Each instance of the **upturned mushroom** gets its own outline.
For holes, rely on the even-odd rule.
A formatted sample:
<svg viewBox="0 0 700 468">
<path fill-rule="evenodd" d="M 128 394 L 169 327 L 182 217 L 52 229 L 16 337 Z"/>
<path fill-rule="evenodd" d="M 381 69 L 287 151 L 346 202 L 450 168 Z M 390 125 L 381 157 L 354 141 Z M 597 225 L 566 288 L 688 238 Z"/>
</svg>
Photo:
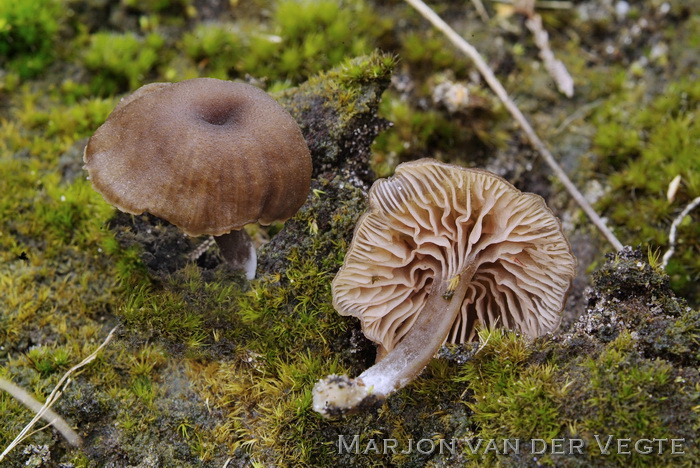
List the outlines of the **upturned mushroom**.
<svg viewBox="0 0 700 468">
<path fill-rule="evenodd" d="M 332 283 L 333 304 L 339 314 L 359 317 L 364 335 L 378 344 L 378 362 L 355 379 L 332 374 L 314 386 L 313 409 L 325 416 L 339 415 L 372 405 L 406 385 L 422 371 L 443 343 L 462 343 L 477 340 L 478 327 L 505 327 L 533 338 L 552 331 L 560 324 L 560 315 L 575 272 L 575 259 L 559 222 L 539 195 L 521 192 L 503 179 L 491 173 L 425 159 L 399 165 L 393 178 L 378 180 L 369 191 L 369 210 L 360 218 L 343 266 Z"/>
<path fill-rule="evenodd" d="M 147 212 L 170 222 L 190 236 L 213 235 L 225 259 L 245 272 L 249 279 L 254 278 L 256 265 L 255 249 L 242 226 L 256 222 L 265 225 L 290 218 L 305 201 L 309 190 L 312 167 L 309 150 L 297 124 L 287 111 L 262 90 L 250 85 L 207 78 L 198 78 L 175 83 L 155 83 L 144 86 L 120 102 L 105 122 L 89 140 L 84 153 L 84 162 L 94 188 L 110 203 L 122 211 L 133 214 Z"/>
</svg>

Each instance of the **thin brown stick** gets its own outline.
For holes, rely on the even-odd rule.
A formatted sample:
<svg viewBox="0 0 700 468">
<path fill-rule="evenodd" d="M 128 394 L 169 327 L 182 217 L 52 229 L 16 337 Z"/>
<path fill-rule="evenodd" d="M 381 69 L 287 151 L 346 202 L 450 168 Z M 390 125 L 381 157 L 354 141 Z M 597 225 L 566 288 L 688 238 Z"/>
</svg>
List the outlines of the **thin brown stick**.
<svg viewBox="0 0 700 468">
<path fill-rule="evenodd" d="M 610 243 L 617 251 L 622 250 L 623 245 L 612 232 L 569 178 L 565 172 L 559 165 L 544 143 L 537 135 L 523 114 L 509 97 L 507 92 L 491 69 L 476 49 L 457 33 L 429 7 L 421 0 L 405 0 L 413 7 L 437 29 L 447 36 L 450 41 L 471 59 L 485 80 L 523 130 L 532 145 L 541 155 L 557 177 L 584 212 Z"/>
</svg>

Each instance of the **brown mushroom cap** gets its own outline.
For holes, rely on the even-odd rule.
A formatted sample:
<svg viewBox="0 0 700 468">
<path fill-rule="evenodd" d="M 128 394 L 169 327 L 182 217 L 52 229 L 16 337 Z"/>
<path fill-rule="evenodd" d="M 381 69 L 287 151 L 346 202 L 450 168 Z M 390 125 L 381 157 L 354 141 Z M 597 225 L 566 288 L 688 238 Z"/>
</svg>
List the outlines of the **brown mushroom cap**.
<svg viewBox="0 0 700 468">
<path fill-rule="evenodd" d="M 157 83 L 145 86 L 121 101 L 106 121 L 90 139 L 84 153 L 84 160 L 94 187 L 110 203 L 123 211 L 134 214 L 148 212 L 174 224 L 190 235 L 212 234 L 216 236 L 238 229 L 251 222 L 265 224 L 290 218 L 305 201 L 309 190 L 312 167 L 308 148 L 296 122 L 278 103 L 263 91 L 251 85 L 207 78 L 198 78 L 175 83 Z"/>
<path fill-rule="evenodd" d="M 394 177 L 377 181 L 370 190 L 368 212 L 360 219 L 343 267 L 333 281 L 334 307 L 343 315 L 352 315 L 361 319 L 364 335 L 380 344 L 380 353 L 392 350 L 408 331 L 420 313 L 433 286 L 473 274 L 460 309 L 447 337 L 448 342 L 458 343 L 476 340 L 476 322 L 486 327 L 500 326 L 519 330 L 532 338 L 553 330 L 560 324 L 560 314 L 575 271 L 575 258 L 556 218 L 539 195 L 521 192 L 503 179 L 487 171 L 469 169 L 425 159 L 398 166 Z"/>
</svg>

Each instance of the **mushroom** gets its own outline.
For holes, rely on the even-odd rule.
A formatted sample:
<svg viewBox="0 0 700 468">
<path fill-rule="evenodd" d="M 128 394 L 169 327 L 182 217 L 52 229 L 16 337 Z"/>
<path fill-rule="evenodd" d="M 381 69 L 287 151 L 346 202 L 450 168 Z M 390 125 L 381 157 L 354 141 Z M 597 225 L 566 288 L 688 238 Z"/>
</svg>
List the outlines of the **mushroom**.
<svg viewBox="0 0 700 468">
<path fill-rule="evenodd" d="M 105 122 L 89 140 L 84 153 L 84 162 L 94 188 L 110 203 L 122 211 L 133 214 L 148 212 L 172 223 L 190 236 L 213 235 L 225 259 L 238 268 L 244 269 L 249 280 L 254 277 L 256 265 L 255 248 L 242 226 L 255 222 L 265 225 L 290 218 L 305 201 L 309 190 L 312 167 L 309 150 L 296 122 L 278 103 L 263 91 L 251 85 L 207 78 L 198 78 L 175 83 L 154 83 L 142 87 L 120 102 Z"/>
<path fill-rule="evenodd" d="M 521 192 L 502 178 L 483 170 L 468 169 L 427 159 L 398 165 L 394 177 L 376 181 L 369 193 L 369 208 L 359 221 L 343 265 L 332 283 L 333 305 L 341 315 L 351 315 L 360 319 L 364 335 L 378 344 L 378 362 L 355 379 L 333 374 L 314 386 L 313 408 L 325 416 L 344 414 L 376 403 L 407 384 L 423 370 L 443 343 L 462 343 L 476 340 L 478 327 L 506 327 L 533 338 L 552 331 L 560 324 L 560 315 L 575 272 L 575 259 L 559 222 L 539 195 Z"/>
</svg>

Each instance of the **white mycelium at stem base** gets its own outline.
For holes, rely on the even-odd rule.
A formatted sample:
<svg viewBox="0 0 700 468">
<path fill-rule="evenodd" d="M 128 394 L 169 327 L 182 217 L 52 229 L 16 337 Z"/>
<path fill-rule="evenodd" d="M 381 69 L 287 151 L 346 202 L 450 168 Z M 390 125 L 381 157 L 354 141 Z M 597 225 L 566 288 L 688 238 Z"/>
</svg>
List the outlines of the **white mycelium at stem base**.
<svg viewBox="0 0 700 468">
<path fill-rule="evenodd" d="M 484 327 L 503 326 L 536 337 L 558 327 L 562 307 L 574 273 L 575 261 L 557 220 L 539 196 L 521 192 L 499 177 L 485 171 L 471 170 L 430 160 L 423 160 L 399 165 L 393 178 L 379 181 L 370 189 L 370 209 L 360 220 L 344 264 L 333 283 L 334 307 L 342 314 L 360 317 L 364 334 L 379 344 L 377 364 L 353 380 L 343 376 L 330 376 L 314 386 L 314 409 L 325 415 L 340 414 L 372 404 L 404 386 L 419 374 L 444 342 L 459 343 L 476 340 L 477 323 Z"/>
<path fill-rule="evenodd" d="M 443 282 L 439 288 L 428 296 L 423 310 L 411 329 L 393 351 L 378 363 L 365 371 L 357 379 L 350 379 L 344 376 L 332 375 L 318 382 L 314 388 L 313 408 L 317 412 L 328 415 L 341 414 L 363 405 L 371 406 L 376 401 L 385 399 L 389 394 L 401 388 L 419 375 L 443 343 L 459 311 L 471 276 L 466 273 L 461 276 L 456 290 L 448 291 L 448 282 Z"/>
</svg>

